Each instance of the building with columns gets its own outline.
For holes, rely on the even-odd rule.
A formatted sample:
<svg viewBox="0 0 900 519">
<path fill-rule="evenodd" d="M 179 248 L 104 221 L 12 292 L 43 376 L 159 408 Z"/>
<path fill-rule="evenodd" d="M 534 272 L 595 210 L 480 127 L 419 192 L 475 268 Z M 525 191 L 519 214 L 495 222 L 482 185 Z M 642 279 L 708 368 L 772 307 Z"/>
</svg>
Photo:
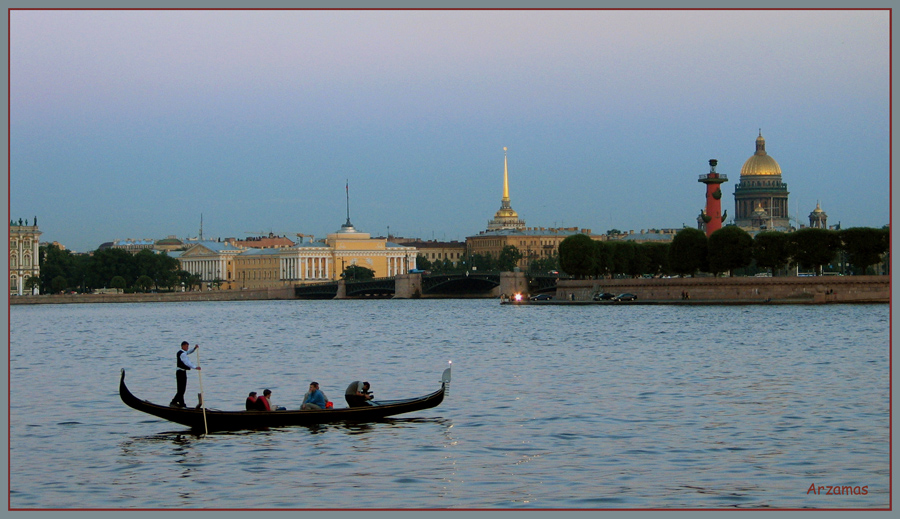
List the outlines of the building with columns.
<svg viewBox="0 0 900 519">
<path fill-rule="evenodd" d="M 35 294 L 39 294 L 39 286 L 27 292 L 24 285 L 29 277 L 40 277 L 39 256 L 39 238 L 41 234 L 37 224 L 37 216 L 30 226 L 27 220 L 10 221 L 9 235 L 10 239 L 9 246 L 9 286 L 11 295 Z"/>
<path fill-rule="evenodd" d="M 405 273 L 416 267 L 417 249 L 413 246 L 400 245 L 389 242 L 384 238 L 371 238 L 369 233 L 360 232 L 353 227 L 349 220 L 337 231 L 328 235 L 324 241 L 299 243 L 291 247 L 261 248 L 242 247 L 232 241 L 220 242 L 198 242 L 178 257 L 183 269 L 194 274 L 199 274 L 206 288 L 215 280 L 220 280 L 222 289 L 246 289 L 282 287 L 305 283 L 326 282 L 340 279 L 344 270 L 351 265 L 356 265 L 374 270 L 376 277 L 390 277 Z"/>
<path fill-rule="evenodd" d="M 220 288 L 231 288 L 235 281 L 234 258 L 244 250 L 229 242 L 209 241 L 197 241 L 177 257 L 182 269 L 200 277 L 203 288 L 208 288 L 216 282 L 222 282 Z"/>
</svg>

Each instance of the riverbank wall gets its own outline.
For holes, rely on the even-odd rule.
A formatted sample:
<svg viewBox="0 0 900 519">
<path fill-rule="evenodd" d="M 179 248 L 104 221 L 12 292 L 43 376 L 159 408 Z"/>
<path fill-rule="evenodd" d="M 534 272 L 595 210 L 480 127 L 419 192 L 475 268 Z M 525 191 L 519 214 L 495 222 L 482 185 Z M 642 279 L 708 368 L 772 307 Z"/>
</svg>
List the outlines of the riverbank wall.
<svg viewBox="0 0 900 519">
<path fill-rule="evenodd" d="M 46 304 L 101 303 L 136 303 L 161 302 L 227 301 L 276 300 L 296 299 L 293 287 L 280 288 L 257 289 L 247 290 L 222 290 L 157 293 L 109 294 L 67 294 L 10 296 L 10 305 Z"/>
<path fill-rule="evenodd" d="M 819 276 L 815 277 L 779 277 L 765 278 L 749 277 L 721 278 L 703 277 L 699 278 L 560 280 L 554 297 L 555 301 L 591 301 L 594 294 L 605 292 L 617 294 L 628 292 L 636 294 L 639 301 L 700 303 L 706 300 L 711 303 L 725 301 L 754 303 L 759 302 L 804 303 L 890 303 L 890 276 Z M 137 294 L 87 294 L 10 296 L 9 305 L 93 303 L 123 303 L 223 301 L 284 300 L 297 299 L 293 287 L 244 290 L 225 290 Z M 499 291 L 494 289 L 491 294 L 459 296 L 453 298 L 497 298 Z M 522 289 L 524 275 L 522 281 L 513 286 Z"/>
<path fill-rule="evenodd" d="M 557 286 L 555 299 L 567 301 L 590 301 L 595 294 L 606 292 L 617 294 L 634 293 L 640 301 L 670 302 L 683 301 L 699 302 L 704 301 L 766 302 L 770 301 L 804 303 L 890 303 L 890 276 L 816 276 L 812 277 L 700 277 L 696 278 L 561 280 Z"/>
</svg>

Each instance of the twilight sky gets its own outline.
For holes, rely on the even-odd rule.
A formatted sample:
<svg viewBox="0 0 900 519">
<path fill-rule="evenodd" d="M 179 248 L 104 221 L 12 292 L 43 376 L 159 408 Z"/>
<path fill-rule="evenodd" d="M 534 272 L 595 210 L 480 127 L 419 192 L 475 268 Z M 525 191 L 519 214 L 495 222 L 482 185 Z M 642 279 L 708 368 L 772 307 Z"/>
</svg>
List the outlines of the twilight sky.
<svg viewBox="0 0 900 519">
<path fill-rule="evenodd" d="M 483 230 L 501 203 L 504 146 L 508 148 L 511 203 L 529 227 L 577 226 L 595 231 L 691 227 L 704 203 L 705 186 L 697 181 L 713 157 L 730 180 L 724 187 L 723 207 L 734 216 L 733 191 L 760 129 L 789 186 L 789 212 L 805 224 L 819 200 L 832 225 L 881 227 L 889 222 L 890 152 L 890 32 L 888 11 L 690 11 L 11 11 L 10 16 L 10 217 L 39 220 L 43 238 L 83 253 L 117 238 L 197 237 L 202 213 L 204 237 L 241 237 L 260 233 L 326 235 L 346 222 L 345 183 L 349 179 L 351 220 L 358 229 L 373 234 L 460 241 Z"/>
</svg>

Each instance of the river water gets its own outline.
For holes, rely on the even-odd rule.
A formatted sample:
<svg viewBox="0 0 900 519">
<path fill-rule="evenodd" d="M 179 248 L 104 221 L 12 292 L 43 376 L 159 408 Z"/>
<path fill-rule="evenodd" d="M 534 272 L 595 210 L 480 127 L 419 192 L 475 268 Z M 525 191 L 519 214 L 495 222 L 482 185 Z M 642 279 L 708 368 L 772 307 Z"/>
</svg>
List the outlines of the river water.
<svg viewBox="0 0 900 519">
<path fill-rule="evenodd" d="M 342 300 L 13 306 L 10 312 L 10 508 L 234 509 L 461 508 L 881 508 L 889 506 L 890 333 L 888 305 L 783 306 L 500 306 L 496 300 Z M 298 408 L 309 381 L 316 380 L 339 408 L 345 386 L 356 379 L 369 380 L 378 399 L 422 396 L 438 388 L 441 371 L 452 361 L 453 375 L 449 397 L 439 407 L 371 424 L 294 427 L 195 436 L 183 427 L 131 410 L 120 401 L 117 388 L 121 368 L 126 368 L 128 386 L 138 397 L 166 405 L 175 392 L 174 359 L 181 340 L 198 343 L 202 372 L 189 372 L 188 404 L 196 403 L 201 379 L 207 406 L 240 410 L 247 392 L 271 387 L 275 404 Z M 840 495 L 827 495 L 829 486 L 844 488 Z"/>
</svg>

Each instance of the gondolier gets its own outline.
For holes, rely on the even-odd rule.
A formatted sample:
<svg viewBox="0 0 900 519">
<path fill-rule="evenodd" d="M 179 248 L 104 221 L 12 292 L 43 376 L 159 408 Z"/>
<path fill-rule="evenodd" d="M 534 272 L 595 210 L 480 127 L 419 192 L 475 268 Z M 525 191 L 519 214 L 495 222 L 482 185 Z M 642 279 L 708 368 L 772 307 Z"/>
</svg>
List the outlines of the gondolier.
<svg viewBox="0 0 900 519">
<path fill-rule="evenodd" d="M 200 345 L 196 345 L 189 350 L 189 344 L 186 340 L 181 343 L 181 348 L 177 353 L 176 359 L 177 365 L 176 375 L 177 393 L 170 403 L 170 406 L 179 407 L 186 407 L 184 400 L 184 394 L 186 390 L 187 380 L 187 371 L 193 369 L 201 370 L 200 366 L 195 366 L 189 357 Z"/>
</svg>

